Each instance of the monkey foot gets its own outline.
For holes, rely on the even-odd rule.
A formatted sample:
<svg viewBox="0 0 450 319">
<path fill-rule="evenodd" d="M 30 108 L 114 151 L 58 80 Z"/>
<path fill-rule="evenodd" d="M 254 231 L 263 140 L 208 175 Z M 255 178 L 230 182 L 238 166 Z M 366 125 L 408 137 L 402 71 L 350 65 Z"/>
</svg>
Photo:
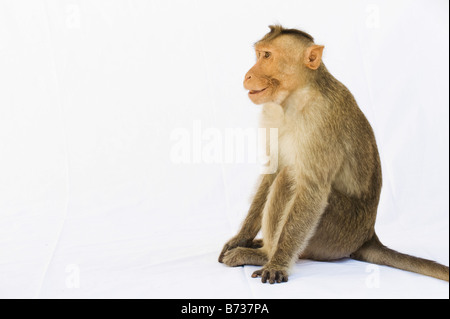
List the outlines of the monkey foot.
<svg viewBox="0 0 450 319">
<path fill-rule="evenodd" d="M 218 260 L 220 263 L 224 263 L 224 259 L 226 254 L 232 250 L 233 250 L 239 247 L 257 248 L 261 248 L 263 245 L 263 240 L 261 239 L 253 239 L 247 240 L 249 239 L 243 239 L 235 237 L 236 238 L 233 238 L 224 245 L 223 249 L 220 254 Z M 229 265 L 232 266 L 237 266 L 235 265 Z M 242 265 L 244 264 L 239 264 Z"/>
<path fill-rule="evenodd" d="M 245 265 L 241 257 L 242 253 L 241 254 L 242 248 L 238 247 L 233 249 L 226 252 L 223 257 L 222 262 L 227 265 L 233 267 Z"/>
<path fill-rule="evenodd" d="M 277 269 L 269 266 L 270 267 L 264 267 L 261 269 L 254 272 L 253 271 L 252 277 L 255 278 L 260 276 L 261 278 L 262 283 L 266 283 L 268 279 L 270 284 L 274 284 L 275 282 L 279 283 L 288 281 L 288 275 L 286 271 L 281 269 Z"/>
</svg>

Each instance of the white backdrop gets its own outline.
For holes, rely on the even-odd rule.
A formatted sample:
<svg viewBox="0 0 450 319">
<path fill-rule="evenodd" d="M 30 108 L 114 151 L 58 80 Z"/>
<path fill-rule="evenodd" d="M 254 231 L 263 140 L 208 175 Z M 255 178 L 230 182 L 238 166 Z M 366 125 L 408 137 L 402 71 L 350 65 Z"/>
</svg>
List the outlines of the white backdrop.
<svg viewBox="0 0 450 319">
<path fill-rule="evenodd" d="M 229 162 L 215 150 L 215 162 L 209 164 L 208 139 L 217 135 L 224 142 L 228 130 L 255 129 L 260 108 L 250 103 L 242 86 L 243 76 L 255 61 L 252 45 L 268 31 L 267 25 L 276 23 L 310 32 L 319 44 L 325 44 L 324 61 L 330 71 L 350 89 L 374 128 L 382 160 L 384 182 L 376 229 L 382 242 L 393 249 L 449 264 L 449 2 L 444 0 L 422 1 L 295 1 L 206 1 L 102 1 L 0 1 L 0 298 L 417 298 L 449 298 L 448 283 L 399 270 L 348 260 L 330 263 L 298 261 L 287 284 L 264 285 L 249 276 L 258 266 L 230 268 L 216 262 L 223 245 L 237 230 L 248 209 L 259 167 L 250 160 Z M 181 164 L 175 155 L 182 137 L 185 145 Z"/>
</svg>

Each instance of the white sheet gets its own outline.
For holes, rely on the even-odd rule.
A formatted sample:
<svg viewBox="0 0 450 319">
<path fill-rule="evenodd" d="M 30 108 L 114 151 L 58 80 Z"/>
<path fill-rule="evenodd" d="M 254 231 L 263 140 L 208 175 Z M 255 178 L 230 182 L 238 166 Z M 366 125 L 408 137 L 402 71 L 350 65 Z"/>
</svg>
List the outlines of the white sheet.
<svg viewBox="0 0 450 319">
<path fill-rule="evenodd" d="M 331 72 L 351 90 L 375 130 L 382 160 L 384 184 L 376 228 L 382 243 L 400 251 L 449 264 L 449 89 L 449 1 L 207 1 L 1 1 L 0 6 L 0 298 L 449 298 L 448 283 L 432 278 L 350 260 L 328 263 L 298 261 L 285 285 L 264 285 L 250 276 L 257 266 L 230 268 L 216 262 L 223 244 L 236 232 L 247 211 L 259 168 L 249 157 L 239 164 L 206 147 L 210 141 L 197 138 L 222 138 L 222 148 L 228 131 L 255 129 L 260 107 L 250 104 L 242 87 L 243 76 L 254 62 L 252 44 L 268 31 L 267 24 L 280 23 L 310 32 L 319 44 L 325 44 L 324 61 Z M 181 134 L 188 134 L 188 152 L 178 164 L 175 150 Z M 198 145 L 203 146 L 204 157 L 198 156 Z M 207 163 L 212 153 L 218 163 Z"/>
</svg>

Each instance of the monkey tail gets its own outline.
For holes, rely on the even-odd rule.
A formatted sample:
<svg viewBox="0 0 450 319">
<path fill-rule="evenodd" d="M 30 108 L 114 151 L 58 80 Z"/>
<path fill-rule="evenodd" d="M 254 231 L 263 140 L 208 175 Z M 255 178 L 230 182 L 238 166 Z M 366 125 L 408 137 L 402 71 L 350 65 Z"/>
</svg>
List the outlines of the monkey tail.
<svg viewBox="0 0 450 319">
<path fill-rule="evenodd" d="M 429 276 L 449 282 L 449 267 L 445 266 L 433 261 L 412 256 L 397 252 L 384 246 L 379 240 L 376 234 L 360 248 L 357 251 L 350 255 L 351 258 L 376 264 L 385 265 L 396 268 Z"/>
</svg>

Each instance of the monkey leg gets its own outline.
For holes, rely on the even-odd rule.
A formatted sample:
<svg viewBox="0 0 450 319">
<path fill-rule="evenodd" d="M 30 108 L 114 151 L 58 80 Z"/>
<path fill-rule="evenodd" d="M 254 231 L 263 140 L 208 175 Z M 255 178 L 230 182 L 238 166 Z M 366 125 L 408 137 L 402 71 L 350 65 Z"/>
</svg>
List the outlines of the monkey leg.
<svg viewBox="0 0 450 319">
<path fill-rule="evenodd" d="M 373 236 L 376 214 L 377 200 L 368 198 L 364 202 L 356 197 L 350 197 L 333 189 L 328 199 L 328 204 L 314 233 L 304 251 L 302 251 L 300 258 L 323 261 L 334 260 L 348 257 L 368 240 Z"/>
<path fill-rule="evenodd" d="M 260 266 L 266 264 L 268 260 L 267 254 L 264 250 L 251 248 L 237 247 L 237 248 L 227 251 L 224 256 L 223 261 L 225 264 L 232 267 L 246 265 L 256 265 Z"/>
<path fill-rule="evenodd" d="M 253 273 L 251 277 L 256 277 L 261 276 L 263 284 L 268 281 L 272 284 L 276 282 L 286 282 L 288 278 L 288 272 L 292 265 L 297 259 L 300 252 L 305 249 L 316 228 L 325 209 L 329 192 L 327 187 L 321 188 L 314 184 L 307 183 L 303 182 L 296 190 L 292 198 L 286 202 L 286 205 L 282 211 L 282 215 L 276 227 L 273 231 L 271 235 L 275 240 L 272 242 L 277 244 L 270 247 L 268 263 L 263 266 L 263 268 Z M 274 215 L 277 211 L 269 211 L 266 213 Z"/>
<path fill-rule="evenodd" d="M 237 247 L 243 247 L 258 248 L 262 246 L 262 240 L 253 240 L 261 228 L 262 212 L 266 202 L 270 187 L 275 178 L 276 174 L 267 174 L 262 177 L 257 193 L 256 193 L 248 213 L 238 234 L 229 240 L 224 246 L 219 256 L 218 261 L 222 263 L 226 252 L 236 248 Z"/>
</svg>

